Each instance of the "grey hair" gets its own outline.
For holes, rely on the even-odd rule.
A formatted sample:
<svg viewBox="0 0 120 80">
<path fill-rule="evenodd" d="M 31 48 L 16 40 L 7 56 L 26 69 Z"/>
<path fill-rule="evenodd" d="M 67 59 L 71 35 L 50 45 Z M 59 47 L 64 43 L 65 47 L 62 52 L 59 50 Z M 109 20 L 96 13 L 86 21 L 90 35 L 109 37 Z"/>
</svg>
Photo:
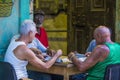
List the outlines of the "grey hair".
<svg viewBox="0 0 120 80">
<path fill-rule="evenodd" d="M 22 24 L 20 28 L 20 34 L 25 35 L 29 33 L 30 31 L 35 32 L 36 30 L 36 25 L 33 21 L 28 19 L 29 20 L 25 20 Z"/>
</svg>

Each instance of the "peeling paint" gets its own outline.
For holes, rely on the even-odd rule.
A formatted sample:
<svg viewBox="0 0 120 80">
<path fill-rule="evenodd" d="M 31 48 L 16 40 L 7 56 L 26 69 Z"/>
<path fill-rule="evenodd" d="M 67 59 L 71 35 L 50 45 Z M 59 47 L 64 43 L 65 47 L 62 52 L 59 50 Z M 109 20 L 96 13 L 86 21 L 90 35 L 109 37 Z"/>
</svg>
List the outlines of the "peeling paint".
<svg viewBox="0 0 120 80">
<path fill-rule="evenodd" d="M 19 30 L 19 26 L 24 19 L 28 19 L 29 17 L 29 0 L 13 0 L 15 1 L 13 6 L 11 15 L 7 17 L 0 17 L 0 60 L 3 60 L 5 52 L 9 44 L 12 37 L 16 34 L 18 34 Z"/>
</svg>

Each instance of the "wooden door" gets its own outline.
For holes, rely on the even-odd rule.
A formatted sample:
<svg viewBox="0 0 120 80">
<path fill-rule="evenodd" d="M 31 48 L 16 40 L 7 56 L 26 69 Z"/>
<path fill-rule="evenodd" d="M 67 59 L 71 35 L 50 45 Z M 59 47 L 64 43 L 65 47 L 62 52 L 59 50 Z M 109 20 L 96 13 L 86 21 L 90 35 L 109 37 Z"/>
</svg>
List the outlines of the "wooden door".
<svg viewBox="0 0 120 80">
<path fill-rule="evenodd" d="M 85 52 L 87 47 L 89 43 L 93 38 L 93 32 L 96 27 L 100 25 L 105 25 L 109 27 L 112 31 L 112 37 L 113 41 L 115 38 L 115 8 L 116 0 L 68 0 L 68 51 L 72 51 L 76 50 L 81 53 L 84 53 Z"/>
</svg>

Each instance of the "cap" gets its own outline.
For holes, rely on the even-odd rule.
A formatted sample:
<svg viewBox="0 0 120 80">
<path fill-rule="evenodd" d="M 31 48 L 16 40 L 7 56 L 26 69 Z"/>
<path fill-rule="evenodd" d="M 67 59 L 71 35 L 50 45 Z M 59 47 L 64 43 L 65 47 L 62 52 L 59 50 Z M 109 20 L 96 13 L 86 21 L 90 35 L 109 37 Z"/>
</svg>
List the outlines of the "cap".
<svg viewBox="0 0 120 80">
<path fill-rule="evenodd" d="M 45 15 L 44 11 L 40 10 L 36 11 L 35 10 L 35 15 L 41 15 L 45 16 Z"/>
</svg>

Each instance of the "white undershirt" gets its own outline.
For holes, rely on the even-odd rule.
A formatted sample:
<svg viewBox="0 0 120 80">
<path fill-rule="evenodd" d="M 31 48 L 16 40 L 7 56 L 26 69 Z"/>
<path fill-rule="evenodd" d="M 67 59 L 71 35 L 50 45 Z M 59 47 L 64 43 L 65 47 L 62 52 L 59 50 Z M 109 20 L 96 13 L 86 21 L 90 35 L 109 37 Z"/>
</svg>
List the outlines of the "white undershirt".
<svg viewBox="0 0 120 80">
<path fill-rule="evenodd" d="M 21 41 L 17 41 L 16 43 L 15 38 L 13 41 L 12 39 L 10 44 L 11 45 L 9 45 L 5 55 L 5 59 L 3 59 L 7 62 L 11 63 L 15 70 L 17 77 L 17 79 L 24 78 L 22 77 L 27 78 L 28 76 L 26 66 L 28 63 L 28 61 L 21 60 L 17 58 L 14 54 L 14 52 L 13 52 L 15 48 L 16 48 L 20 45 L 27 45 L 23 42 Z"/>
</svg>

